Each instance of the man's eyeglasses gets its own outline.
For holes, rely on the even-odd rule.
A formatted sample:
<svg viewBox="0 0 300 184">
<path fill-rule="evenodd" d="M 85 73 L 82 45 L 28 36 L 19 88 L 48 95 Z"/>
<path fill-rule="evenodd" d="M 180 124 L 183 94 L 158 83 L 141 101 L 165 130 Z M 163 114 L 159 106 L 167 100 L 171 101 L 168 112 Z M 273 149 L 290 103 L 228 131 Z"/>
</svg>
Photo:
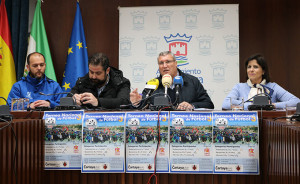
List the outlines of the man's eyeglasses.
<svg viewBox="0 0 300 184">
<path fill-rule="evenodd" d="M 173 60 L 169 60 L 165 61 L 160 61 L 159 60 L 158 65 L 163 66 L 165 64 L 169 65 L 171 63 L 175 61 Z"/>
</svg>

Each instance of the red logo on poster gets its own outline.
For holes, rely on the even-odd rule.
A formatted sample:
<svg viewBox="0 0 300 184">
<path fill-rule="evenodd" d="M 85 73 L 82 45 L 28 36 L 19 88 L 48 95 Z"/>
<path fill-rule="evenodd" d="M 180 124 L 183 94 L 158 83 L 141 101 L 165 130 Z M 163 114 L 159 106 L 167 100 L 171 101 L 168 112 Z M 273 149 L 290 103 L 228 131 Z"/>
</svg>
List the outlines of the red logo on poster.
<svg viewBox="0 0 300 184">
<path fill-rule="evenodd" d="M 115 150 L 115 155 L 120 155 L 120 148 L 116 147 Z"/>
<path fill-rule="evenodd" d="M 210 149 L 209 148 L 205 148 L 204 151 L 204 155 L 206 156 L 210 156 Z"/>
<path fill-rule="evenodd" d="M 248 150 L 249 156 L 253 157 L 254 155 L 254 150 L 255 149 L 251 148 Z"/>
<path fill-rule="evenodd" d="M 74 153 L 78 153 L 79 152 L 79 148 L 78 145 L 76 145 L 72 148 L 74 149 Z"/>
</svg>

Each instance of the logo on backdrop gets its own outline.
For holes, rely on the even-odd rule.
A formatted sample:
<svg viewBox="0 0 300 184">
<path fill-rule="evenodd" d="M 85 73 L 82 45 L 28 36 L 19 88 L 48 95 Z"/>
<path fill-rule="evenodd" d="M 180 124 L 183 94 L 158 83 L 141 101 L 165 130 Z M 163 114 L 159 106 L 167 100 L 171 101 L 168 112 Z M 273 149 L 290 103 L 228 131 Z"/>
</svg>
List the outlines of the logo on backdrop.
<svg viewBox="0 0 300 184">
<path fill-rule="evenodd" d="M 190 9 L 191 10 L 187 10 L 183 11 L 183 13 L 185 16 L 185 28 L 188 29 L 197 29 L 197 15 L 199 14 L 200 10 Z"/>
<path fill-rule="evenodd" d="M 171 17 L 171 15 L 174 13 L 171 11 L 165 10 L 161 10 L 163 11 L 159 11 L 155 13 L 159 16 L 159 29 L 164 30 L 170 29 Z"/>
<path fill-rule="evenodd" d="M 211 16 L 212 14 L 212 28 L 214 28 L 219 29 L 224 28 L 224 15 L 226 14 L 227 10 L 221 9 L 211 9 L 210 11 L 209 9 Z"/>
<path fill-rule="evenodd" d="M 160 38 L 158 37 L 147 37 L 143 38 L 146 43 L 146 55 L 149 56 L 156 56 L 157 54 L 157 44 Z"/>
<path fill-rule="evenodd" d="M 131 56 L 131 44 L 134 39 L 135 38 L 123 37 L 125 38 L 120 38 L 120 42 L 119 40 L 120 45 L 119 50 L 120 48 L 120 56 L 127 57 L 127 56 Z"/>
<path fill-rule="evenodd" d="M 133 11 L 135 12 L 131 12 L 131 14 L 133 18 L 133 29 L 139 31 L 139 30 L 143 30 L 144 28 L 144 20 L 147 13 L 143 11 Z"/>
<path fill-rule="evenodd" d="M 132 78 L 133 82 L 137 83 L 141 83 L 145 81 L 144 78 L 144 69 L 145 69 L 147 65 L 143 63 L 134 63 L 130 65 L 132 69 Z"/>
<path fill-rule="evenodd" d="M 197 37 L 199 44 L 199 54 L 205 56 L 211 55 L 211 41 L 212 41 L 214 37 L 212 36 L 206 35 L 202 35 L 198 37 Z"/>
<path fill-rule="evenodd" d="M 207 88 L 207 93 L 211 98 L 213 96 L 214 92 L 214 90 L 208 89 Z"/>
<path fill-rule="evenodd" d="M 225 95 L 226 97 L 231 91 L 231 89 L 226 89 L 223 91 Z"/>
<path fill-rule="evenodd" d="M 215 82 L 224 82 L 225 80 L 225 68 L 227 64 L 219 62 L 215 62 L 211 64 L 210 64 L 213 69 L 213 78 Z"/>
<path fill-rule="evenodd" d="M 238 36 L 230 35 L 226 35 L 228 36 L 223 36 L 224 40 L 225 38 L 226 46 L 226 54 L 229 55 L 237 55 L 239 52 L 239 40 Z"/>
<path fill-rule="evenodd" d="M 179 67 L 180 66 L 189 64 L 188 61 L 187 57 L 188 51 L 187 53 L 188 44 L 192 38 L 192 36 L 186 36 L 186 34 L 180 35 L 178 32 L 174 37 L 171 33 L 169 37 L 165 36 L 164 37 L 165 41 L 169 44 L 169 51 L 171 51 L 175 56 Z"/>
</svg>

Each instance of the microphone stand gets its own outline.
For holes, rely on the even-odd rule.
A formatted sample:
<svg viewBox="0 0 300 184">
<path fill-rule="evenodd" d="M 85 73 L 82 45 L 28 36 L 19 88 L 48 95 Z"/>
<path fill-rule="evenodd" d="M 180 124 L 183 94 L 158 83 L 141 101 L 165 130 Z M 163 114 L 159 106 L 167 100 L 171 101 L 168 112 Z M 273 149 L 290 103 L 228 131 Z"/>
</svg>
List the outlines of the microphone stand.
<svg viewBox="0 0 300 184">
<path fill-rule="evenodd" d="M 7 105 L 1 105 L 0 108 L 0 122 L 1 120 L 1 119 L 8 120 L 8 121 L 12 120 L 12 115 L 10 113 L 8 104 L 7 100 L 3 97 L 0 96 L 0 98 L 1 98 L 5 101 Z"/>
<path fill-rule="evenodd" d="M 176 83 L 175 88 L 176 94 L 175 92 L 176 97 L 175 101 L 173 105 L 176 105 L 176 108 L 179 104 L 179 91 L 181 86 L 178 84 L 177 85 Z"/>
</svg>

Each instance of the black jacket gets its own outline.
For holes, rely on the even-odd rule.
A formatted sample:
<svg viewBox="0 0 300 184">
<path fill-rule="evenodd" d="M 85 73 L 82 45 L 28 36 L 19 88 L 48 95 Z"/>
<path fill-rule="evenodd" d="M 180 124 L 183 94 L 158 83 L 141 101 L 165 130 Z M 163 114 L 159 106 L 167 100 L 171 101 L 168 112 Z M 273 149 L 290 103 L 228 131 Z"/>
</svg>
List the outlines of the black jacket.
<svg viewBox="0 0 300 184">
<path fill-rule="evenodd" d="M 179 103 L 185 101 L 191 104 L 196 108 L 205 108 L 214 109 L 214 105 L 203 86 L 197 78 L 189 74 L 184 73 L 179 69 L 178 68 L 179 75 L 182 76 L 183 80 L 183 85 L 180 90 L 179 97 Z M 159 85 L 158 89 L 152 94 L 160 93 L 164 94 L 164 88 L 161 81 L 162 79 L 162 75 L 157 78 L 159 81 Z M 150 103 L 154 104 L 153 103 L 155 96 L 150 99 Z M 168 89 L 168 95 L 171 90 L 172 89 Z M 143 97 L 145 97 L 145 92 L 143 92 Z"/>
<path fill-rule="evenodd" d="M 130 91 L 130 81 L 124 77 L 122 71 L 112 67 L 110 67 L 110 71 L 109 76 L 110 76 L 109 81 L 105 88 L 101 93 L 98 97 L 98 95 L 97 87 L 95 87 L 89 78 L 89 74 L 86 74 L 85 76 L 78 79 L 75 86 L 72 88 L 71 93 L 74 94 L 80 94 L 85 92 L 89 92 L 93 94 L 96 98 L 98 98 L 98 107 L 101 107 L 109 109 L 120 108 L 120 105 L 125 105 L 130 104 L 130 99 L 129 95 Z M 91 104 L 89 107 L 92 108 Z"/>
</svg>

